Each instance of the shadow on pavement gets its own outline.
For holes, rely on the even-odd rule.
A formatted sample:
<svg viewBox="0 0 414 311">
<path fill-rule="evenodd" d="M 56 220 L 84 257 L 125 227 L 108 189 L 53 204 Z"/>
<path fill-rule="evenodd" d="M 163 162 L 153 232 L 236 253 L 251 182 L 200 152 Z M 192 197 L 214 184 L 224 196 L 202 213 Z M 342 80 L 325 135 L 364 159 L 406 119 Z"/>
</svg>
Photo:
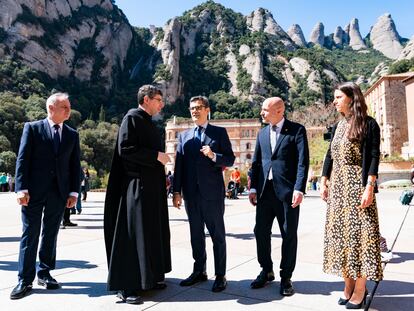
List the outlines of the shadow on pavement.
<svg viewBox="0 0 414 311">
<path fill-rule="evenodd" d="M 87 269 L 95 268 L 99 267 L 95 264 L 92 264 L 87 261 L 77 260 L 57 260 L 56 263 L 56 269 L 69 268 L 69 267 Z"/>
<path fill-rule="evenodd" d="M 0 261 L 0 270 L 11 271 L 16 271 L 17 273 L 18 267 L 18 263 L 14 261 Z"/>
<path fill-rule="evenodd" d="M 394 255 L 400 256 L 391 259 L 388 264 L 392 265 L 393 264 L 400 263 L 408 261 L 414 260 L 414 253 L 398 252 L 393 252 L 393 256 Z"/>
<path fill-rule="evenodd" d="M 106 290 L 106 283 L 90 282 L 59 282 L 62 288 L 55 290 L 48 290 L 36 288 L 32 289 L 32 294 L 43 294 L 50 295 L 59 294 L 82 295 L 87 295 L 90 297 L 99 297 L 113 294 Z"/>
<path fill-rule="evenodd" d="M 247 240 L 251 240 L 255 239 L 255 237 L 254 233 L 240 233 L 242 234 L 228 233 L 227 231 L 226 236 L 229 237 L 237 239 Z M 271 237 L 274 238 L 281 238 L 281 235 L 279 234 L 272 234 Z"/>
<path fill-rule="evenodd" d="M 5 242 L 19 242 L 21 238 L 22 237 L 0 237 L 0 243 Z"/>
</svg>

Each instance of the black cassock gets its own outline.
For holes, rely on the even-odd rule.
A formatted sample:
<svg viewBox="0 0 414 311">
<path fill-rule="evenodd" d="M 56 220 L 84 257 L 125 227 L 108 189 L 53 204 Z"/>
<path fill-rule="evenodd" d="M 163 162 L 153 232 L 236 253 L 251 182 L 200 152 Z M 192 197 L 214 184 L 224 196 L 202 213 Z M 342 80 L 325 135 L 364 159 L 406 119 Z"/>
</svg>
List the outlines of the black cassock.
<svg viewBox="0 0 414 311">
<path fill-rule="evenodd" d="M 164 166 L 157 160 L 158 152 L 163 150 L 161 136 L 158 130 L 152 121 L 150 115 L 138 108 L 129 110 L 123 120 L 119 131 L 108 182 L 104 213 L 104 231 L 109 273 L 108 278 L 108 290 L 144 290 L 153 288 L 156 282 L 164 280 L 164 274 L 171 271 L 170 237 L 165 174 Z"/>
</svg>

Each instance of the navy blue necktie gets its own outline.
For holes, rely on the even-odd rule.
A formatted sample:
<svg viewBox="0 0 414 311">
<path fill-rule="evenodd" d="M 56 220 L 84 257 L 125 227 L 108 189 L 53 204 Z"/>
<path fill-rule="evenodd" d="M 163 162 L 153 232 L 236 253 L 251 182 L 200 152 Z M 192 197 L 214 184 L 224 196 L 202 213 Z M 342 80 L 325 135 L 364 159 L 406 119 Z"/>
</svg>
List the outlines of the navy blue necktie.
<svg viewBox="0 0 414 311">
<path fill-rule="evenodd" d="M 55 154 L 57 154 L 59 150 L 60 143 L 59 128 L 60 128 L 59 124 L 56 124 L 52 127 L 54 127 L 53 139 L 53 143 L 54 149 Z"/>
<path fill-rule="evenodd" d="M 195 129 L 194 142 L 195 149 L 197 149 L 197 153 L 201 147 L 201 141 L 202 131 L 203 127 L 202 126 L 198 126 L 196 130 Z"/>
</svg>

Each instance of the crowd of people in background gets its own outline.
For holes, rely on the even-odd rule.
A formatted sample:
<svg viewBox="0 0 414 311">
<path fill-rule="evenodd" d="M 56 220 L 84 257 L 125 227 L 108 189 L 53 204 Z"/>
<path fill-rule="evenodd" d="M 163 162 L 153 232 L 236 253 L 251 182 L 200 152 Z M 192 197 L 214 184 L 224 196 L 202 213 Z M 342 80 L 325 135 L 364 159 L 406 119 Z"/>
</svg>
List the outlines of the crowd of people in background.
<svg viewBox="0 0 414 311">
<path fill-rule="evenodd" d="M 14 190 L 14 183 L 15 185 L 14 177 L 9 173 L 4 173 L 4 172 L 0 174 L 0 192 L 13 192 Z"/>
</svg>

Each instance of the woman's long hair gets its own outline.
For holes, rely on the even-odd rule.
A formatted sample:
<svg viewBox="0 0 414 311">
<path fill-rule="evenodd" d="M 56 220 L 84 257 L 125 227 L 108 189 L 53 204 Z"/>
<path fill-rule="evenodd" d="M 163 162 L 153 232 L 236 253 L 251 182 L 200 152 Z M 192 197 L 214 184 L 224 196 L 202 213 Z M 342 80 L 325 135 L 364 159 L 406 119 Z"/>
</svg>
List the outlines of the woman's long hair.
<svg viewBox="0 0 414 311">
<path fill-rule="evenodd" d="M 358 85 L 352 82 L 345 82 L 336 86 L 335 89 L 343 92 L 347 96 L 352 99 L 350 106 L 350 128 L 348 134 L 348 139 L 353 142 L 360 142 L 364 139 L 366 130 L 367 106 L 364 97 L 360 88 Z"/>
</svg>

